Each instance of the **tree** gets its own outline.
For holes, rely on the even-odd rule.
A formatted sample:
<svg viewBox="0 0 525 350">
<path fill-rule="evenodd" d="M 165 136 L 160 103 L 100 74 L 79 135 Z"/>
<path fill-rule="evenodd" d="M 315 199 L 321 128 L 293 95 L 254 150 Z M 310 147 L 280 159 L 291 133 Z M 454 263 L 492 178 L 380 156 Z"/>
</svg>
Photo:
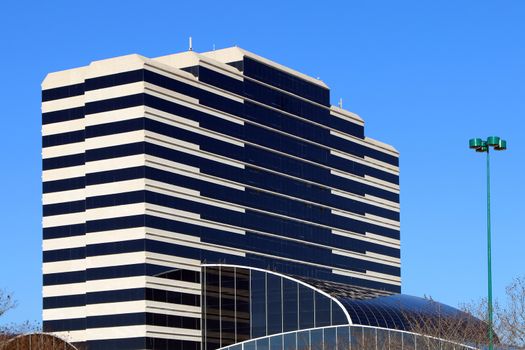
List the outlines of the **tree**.
<svg viewBox="0 0 525 350">
<path fill-rule="evenodd" d="M 498 337 L 501 344 L 514 348 L 525 349 L 525 276 L 515 278 L 506 288 L 505 293 L 505 303 L 501 304 L 500 302 L 496 301 L 493 306 L 494 321 L 493 326 L 494 330 Z M 465 311 L 488 323 L 488 306 L 487 299 L 485 298 L 479 301 L 473 302 L 462 305 L 461 308 Z"/>
<path fill-rule="evenodd" d="M 0 317 L 10 310 L 16 307 L 17 303 L 14 299 L 11 294 L 6 292 L 2 290 L 0 290 Z"/>
<path fill-rule="evenodd" d="M 401 313 L 411 332 L 418 334 L 417 341 L 419 344 L 423 343 L 425 349 L 436 350 L 453 347 L 453 343 L 458 344 L 464 344 L 481 348 L 488 343 L 487 330 L 486 324 L 468 313 L 462 312 L 456 313 L 444 312 L 440 303 L 436 302 L 430 297 L 425 297 L 429 302 L 429 306 L 424 310 L 417 312 L 401 309 Z M 441 343 L 438 339 L 446 341 L 446 343 Z"/>
<path fill-rule="evenodd" d="M 35 321 L 35 322 L 26 321 L 22 323 L 18 323 L 0 324 L 0 341 L 11 337 L 15 335 L 29 333 L 33 332 L 37 332 L 41 330 L 39 323 Z M 9 311 L 13 309 L 17 306 L 17 302 L 14 298 L 12 294 L 0 289 L 0 318 Z"/>
</svg>

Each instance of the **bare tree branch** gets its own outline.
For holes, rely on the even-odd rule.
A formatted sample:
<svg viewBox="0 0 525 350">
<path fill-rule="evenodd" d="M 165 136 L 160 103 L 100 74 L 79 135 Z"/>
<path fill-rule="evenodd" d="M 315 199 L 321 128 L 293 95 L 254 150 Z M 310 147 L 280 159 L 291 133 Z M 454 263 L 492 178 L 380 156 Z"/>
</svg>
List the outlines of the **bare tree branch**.
<svg viewBox="0 0 525 350">
<path fill-rule="evenodd" d="M 472 315 L 465 313 L 459 313 L 456 315 L 451 315 L 442 311 L 439 303 L 433 301 L 432 298 L 426 297 L 434 306 L 431 313 L 423 311 L 414 313 L 413 311 L 402 311 L 403 316 L 408 323 L 412 332 L 423 335 L 428 337 L 421 337 L 419 341 L 425 342 L 425 347 L 431 349 L 439 349 L 440 344 L 432 338 L 437 338 L 460 344 L 465 344 L 473 346 L 480 346 L 488 343 L 486 324 L 476 319 Z"/>
<path fill-rule="evenodd" d="M 0 317 L 6 313 L 8 311 L 16 307 L 18 303 L 14 299 L 11 294 L 4 291 L 0 289 Z"/>
<path fill-rule="evenodd" d="M 514 279 L 510 285 L 506 287 L 506 299 L 504 305 L 496 301 L 493 306 L 494 318 L 493 327 L 495 332 L 498 336 L 501 344 L 510 347 L 520 349 L 525 349 L 525 275 Z M 483 298 L 482 300 L 461 305 L 461 309 L 488 323 L 488 306 L 487 299 Z"/>
</svg>

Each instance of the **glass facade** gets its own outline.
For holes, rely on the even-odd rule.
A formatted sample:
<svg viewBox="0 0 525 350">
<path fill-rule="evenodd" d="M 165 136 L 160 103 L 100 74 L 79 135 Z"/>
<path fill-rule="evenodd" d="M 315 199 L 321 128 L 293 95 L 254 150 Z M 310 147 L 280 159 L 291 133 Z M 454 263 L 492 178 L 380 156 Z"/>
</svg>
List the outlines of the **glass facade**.
<svg viewBox="0 0 525 350">
<path fill-rule="evenodd" d="M 203 308 L 203 342 L 205 350 L 212 350 L 249 339 L 258 338 L 290 331 L 335 325 L 348 324 L 348 319 L 339 304 L 329 296 L 297 280 L 267 271 L 233 266 L 219 266 L 211 265 L 203 267 L 204 280 L 202 286 Z M 297 341 L 286 337 L 283 341 L 291 348 L 295 348 Z M 268 348 L 270 343 L 259 346 Z"/>
<path fill-rule="evenodd" d="M 372 327 L 356 326 L 346 326 L 335 326 L 296 331 L 248 341 L 243 343 L 221 348 L 221 350 L 291 350 L 406 350 L 473 350 L 477 348 L 457 343 L 441 339 L 425 336 L 403 331 Z"/>
<path fill-rule="evenodd" d="M 431 300 L 326 281 L 286 275 L 256 268 L 222 264 L 209 264 L 202 267 L 203 328 L 204 350 L 213 350 L 221 348 L 241 349 L 298 349 L 374 349 L 378 350 L 409 349 L 463 349 L 467 347 L 434 337 L 443 337 L 443 330 L 447 327 L 470 328 L 484 332 L 486 325 L 481 321 L 454 308 Z M 470 339 L 475 342 L 473 333 L 467 337 L 453 339 Z M 427 336 L 417 335 L 413 332 L 427 334 Z"/>
</svg>

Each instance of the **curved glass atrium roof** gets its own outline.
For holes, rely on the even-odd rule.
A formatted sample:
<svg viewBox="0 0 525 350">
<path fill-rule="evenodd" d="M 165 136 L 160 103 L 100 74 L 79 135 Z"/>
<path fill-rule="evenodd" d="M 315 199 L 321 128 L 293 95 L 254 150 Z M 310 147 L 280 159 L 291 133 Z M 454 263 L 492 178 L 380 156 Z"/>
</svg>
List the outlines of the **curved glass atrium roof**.
<svg viewBox="0 0 525 350">
<path fill-rule="evenodd" d="M 294 276 L 292 277 L 323 291 L 340 302 L 348 313 L 352 324 L 364 325 L 409 331 L 413 329 L 414 324 L 418 324 L 431 322 L 446 318 L 457 319 L 478 324 L 482 322 L 453 307 L 428 299 L 401 294 L 396 294 L 338 283 Z"/>
</svg>

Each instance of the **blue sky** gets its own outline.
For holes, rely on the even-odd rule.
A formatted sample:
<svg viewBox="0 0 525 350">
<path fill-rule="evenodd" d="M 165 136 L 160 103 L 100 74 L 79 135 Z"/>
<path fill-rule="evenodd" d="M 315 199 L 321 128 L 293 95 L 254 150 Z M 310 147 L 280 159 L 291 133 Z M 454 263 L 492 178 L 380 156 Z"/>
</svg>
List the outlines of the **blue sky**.
<svg viewBox="0 0 525 350">
<path fill-rule="evenodd" d="M 402 264 L 403 293 L 429 296 L 453 306 L 486 295 L 485 157 L 467 149 L 468 138 L 498 135 L 508 139 L 509 151 L 493 155 L 493 264 L 495 297 L 503 297 L 504 287 L 514 277 L 525 274 L 525 238 L 521 223 L 525 142 L 519 141 L 524 132 L 525 98 L 525 3 L 521 1 L 446 0 L 440 1 L 390 1 L 292 2 L 267 0 L 263 2 L 240 2 L 108 1 L 67 2 L 63 1 L 8 2 L 3 4 L 0 16 L 0 61 L 3 69 L 0 93 L 4 131 L 0 140 L 2 167 L 0 174 L 2 241 L 0 253 L 0 287 L 12 291 L 19 302 L 18 308 L 2 318 L 1 323 L 41 319 L 41 239 L 40 82 L 48 72 L 86 65 L 91 61 L 132 53 L 153 57 L 186 50 L 188 37 L 192 35 L 195 51 L 204 51 L 236 45 L 315 77 L 319 77 L 331 87 L 333 105 L 342 97 L 346 108 L 357 113 L 365 120 L 367 136 L 392 144 L 401 152 Z"/>
</svg>

